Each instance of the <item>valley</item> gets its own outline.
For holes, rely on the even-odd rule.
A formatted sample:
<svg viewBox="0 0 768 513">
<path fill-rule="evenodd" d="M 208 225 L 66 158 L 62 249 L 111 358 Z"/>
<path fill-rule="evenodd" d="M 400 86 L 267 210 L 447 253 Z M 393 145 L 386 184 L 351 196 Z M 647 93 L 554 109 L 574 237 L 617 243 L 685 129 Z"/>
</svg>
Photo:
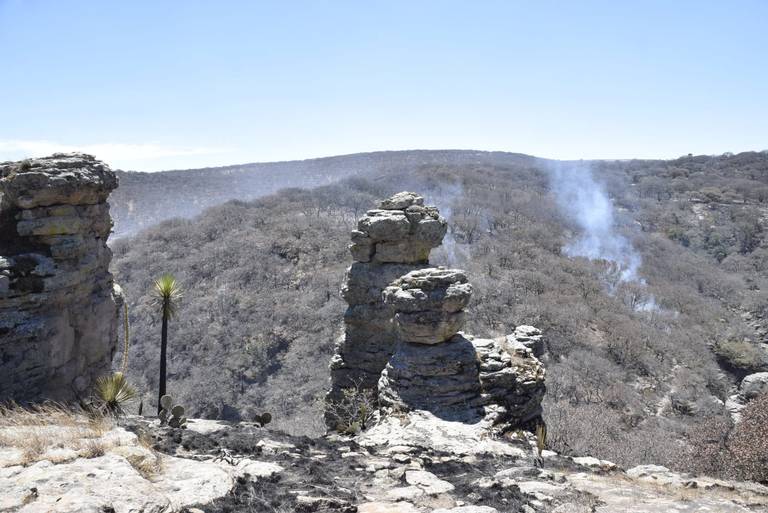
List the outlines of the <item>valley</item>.
<svg viewBox="0 0 768 513">
<path fill-rule="evenodd" d="M 617 282 L 611 261 L 568 256 L 562 249 L 579 236 L 580 227 L 554 197 L 548 161 L 520 155 L 473 152 L 394 152 L 377 155 L 379 167 L 353 175 L 344 167 L 335 183 L 302 189 L 290 188 L 253 200 L 238 199 L 210 208 L 197 217 L 164 221 L 134 236 L 113 240 L 113 272 L 127 294 L 132 329 L 129 374 L 146 393 L 146 408 L 156 386 L 157 322 L 148 298 L 152 278 L 169 271 L 178 277 L 186 295 L 170 330 L 169 386 L 196 416 L 235 420 L 263 410 L 272 412 L 276 426 L 297 434 L 322 433 L 322 397 L 328 384 L 328 364 L 345 308 L 337 292 L 350 259 L 345 247 L 356 220 L 379 199 L 401 190 L 416 190 L 445 215 L 450 227 L 443 246 L 433 252 L 431 263 L 465 268 L 475 288 L 468 331 L 488 338 L 509 333 L 518 325 L 537 325 L 546 335 L 547 394 L 544 403 L 550 442 L 557 451 L 592 455 L 626 465 L 649 462 L 687 468 L 700 464 L 689 444 L 678 444 L 679 439 L 694 441 L 703 426 L 727 421 L 725 404 L 745 375 L 768 370 L 764 323 L 766 296 L 765 192 L 768 182 L 768 157 L 765 153 L 688 157 L 670 161 L 602 161 L 589 163 L 590 173 L 612 199 L 617 232 L 634 246 L 643 260 L 638 271 L 642 281 Z M 191 195 L 202 197 L 207 187 L 188 180 L 189 190 L 175 195 L 173 187 L 164 192 L 166 209 L 171 213 Z M 235 197 L 243 188 L 234 176 L 226 189 Z M 118 196 L 117 210 L 122 209 L 127 196 Z M 653 308 L 637 308 L 652 298 Z M 162 172 L 149 178 L 166 180 Z"/>
</svg>

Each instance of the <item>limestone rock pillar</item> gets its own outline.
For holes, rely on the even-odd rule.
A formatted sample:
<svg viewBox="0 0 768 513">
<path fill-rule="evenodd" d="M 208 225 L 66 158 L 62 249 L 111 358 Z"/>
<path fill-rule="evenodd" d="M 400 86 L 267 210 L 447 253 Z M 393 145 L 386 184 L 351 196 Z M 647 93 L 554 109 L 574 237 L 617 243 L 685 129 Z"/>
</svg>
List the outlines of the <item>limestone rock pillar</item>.
<svg viewBox="0 0 768 513">
<path fill-rule="evenodd" d="M 109 371 L 117 341 L 118 313 L 122 298 L 108 269 L 112 254 L 106 243 L 112 226 L 107 199 L 110 192 L 117 187 L 117 178 L 107 165 L 91 156 L 82 154 L 56 154 L 49 157 L 18 162 L 0 163 L 0 400 L 68 399 L 87 391 L 95 377 Z"/>
<path fill-rule="evenodd" d="M 382 302 L 382 291 L 391 282 L 410 271 L 428 266 L 429 252 L 441 244 L 447 228 L 445 221 L 434 207 L 424 206 L 424 199 L 415 193 L 401 192 L 381 202 L 377 209 L 370 210 L 360 219 L 356 230 L 352 231 L 350 249 L 354 262 L 347 270 L 341 290 L 342 297 L 349 305 L 344 316 L 344 335 L 337 341 L 335 354 L 331 362 L 331 389 L 327 398 L 333 402 L 341 399 L 343 389 L 355 386 L 375 390 L 381 372 L 394 351 L 397 338 L 390 309 Z M 331 428 L 335 425 L 334 419 L 327 416 L 326 420 Z"/>
<path fill-rule="evenodd" d="M 392 283 L 383 293 L 384 303 L 391 307 L 401 342 L 383 372 L 379 381 L 379 400 L 382 406 L 398 410 L 428 410 L 441 417 L 452 418 L 464 417 L 478 402 L 480 395 L 479 362 L 473 344 L 458 331 L 463 327 L 465 316 L 464 310 L 471 296 L 471 287 L 463 271 L 443 268 L 428 268 L 410 272 Z"/>
</svg>

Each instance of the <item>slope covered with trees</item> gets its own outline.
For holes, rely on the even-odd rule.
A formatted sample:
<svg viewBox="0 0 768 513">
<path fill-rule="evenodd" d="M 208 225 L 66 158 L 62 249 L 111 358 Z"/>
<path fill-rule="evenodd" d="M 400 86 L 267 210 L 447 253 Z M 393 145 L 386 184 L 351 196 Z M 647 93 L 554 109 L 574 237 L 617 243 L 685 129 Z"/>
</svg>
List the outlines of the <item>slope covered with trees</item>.
<svg viewBox="0 0 768 513">
<path fill-rule="evenodd" d="M 390 172 L 407 170 L 423 165 L 466 165 L 474 163 L 511 162 L 534 159 L 527 156 L 511 153 L 447 150 L 443 151 L 412 151 L 363 153 L 298 161 L 247 164 L 207 168 L 169 171 L 154 173 L 117 171 L 120 187 L 109 197 L 114 222 L 113 239 L 131 235 L 162 220 L 178 217 L 190 218 L 206 209 L 232 199 L 250 200 L 270 194 L 287 187 L 309 188 L 329 184 L 350 176 L 379 176 Z"/>
<path fill-rule="evenodd" d="M 615 205 L 617 228 L 641 254 L 640 281 L 619 281 L 610 262 L 568 256 L 563 249 L 580 234 L 578 225 L 556 202 L 547 161 L 520 157 L 410 164 L 308 190 L 289 189 L 249 202 L 231 201 L 190 220 L 171 220 L 114 243 L 113 270 L 128 296 L 132 334 L 129 374 L 152 404 L 157 385 L 160 321 L 151 303 L 151 281 L 165 271 L 175 274 L 186 294 L 170 327 L 168 390 L 195 416 L 237 418 L 271 410 L 275 425 L 301 434 L 321 431 L 320 400 L 327 383 L 327 366 L 345 307 L 337 291 L 350 259 L 345 248 L 356 218 L 379 199 L 404 188 L 422 193 L 449 218 L 450 231 L 443 248 L 434 252 L 433 262 L 466 268 L 475 289 L 468 331 L 481 336 L 503 335 L 522 323 L 541 327 L 547 338 L 548 389 L 545 412 L 551 444 L 556 450 L 602 457 L 623 464 L 656 462 L 674 467 L 695 468 L 698 449 L 686 441 L 696 439 L 698 425 L 728 426 L 723 402 L 744 374 L 767 369 L 764 319 L 768 287 L 765 276 L 768 154 L 749 153 L 714 157 L 688 157 L 670 161 L 591 162 L 595 179 L 604 184 Z"/>
</svg>

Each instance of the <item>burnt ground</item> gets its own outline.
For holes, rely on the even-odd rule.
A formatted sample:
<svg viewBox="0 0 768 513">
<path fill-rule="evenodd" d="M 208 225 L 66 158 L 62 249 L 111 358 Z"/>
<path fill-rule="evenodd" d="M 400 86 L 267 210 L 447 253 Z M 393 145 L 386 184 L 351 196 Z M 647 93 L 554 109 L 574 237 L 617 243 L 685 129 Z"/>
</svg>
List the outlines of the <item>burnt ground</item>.
<svg viewBox="0 0 768 513">
<path fill-rule="evenodd" d="M 268 478 L 251 478 L 248 474 L 238 479 L 235 487 L 225 496 L 207 504 L 194 506 L 208 513 L 244 512 L 284 513 L 291 512 L 320 512 L 353 513 L 357 511 L 356 505 L 367 501 L 365 494 L 377 489 L 374 473 L 366 468 L 369 459 L 390 460 L 393 468 L 402 468 L 415 461 L 425 470 L 454 485 L 455 489 L 449 493 L 453 499 L 468 504 L 498 508 L 499 512 L 518 511 L 531 500 L 517 486 L 496 484 L 486 488 L 476 486 L 476 480 L 485 477 L 491 477 L 500 470 L 525 464 L 512 458 L 490 455 L 473 457 L 468 462 L 448 453 L 424 452 L 412 456 L 400 455 L 396 463 L 391 455 L 378 454 L 375 449 L 361 447 L 352 440 L 344 439 L 335 441 L 325 438 L 294 437 L 246 423 L 236 424 L 215 432 L 203 434 L 187 429 L 158 428 L 146 421 L 128 420 L 125 427 L 150 440 L 154 449 L 162 453 L 189 458 L 212 457 L 236 458 L 244 457 L 280 465 L 285 470 Z M 313 502 L 299 500 L 300 496 L 318 498 Z M 402 476 L 396 486 L 408 486 Z M 360 454 L 346 457 L 341 455 L 352 452 Z"/>
</svg>

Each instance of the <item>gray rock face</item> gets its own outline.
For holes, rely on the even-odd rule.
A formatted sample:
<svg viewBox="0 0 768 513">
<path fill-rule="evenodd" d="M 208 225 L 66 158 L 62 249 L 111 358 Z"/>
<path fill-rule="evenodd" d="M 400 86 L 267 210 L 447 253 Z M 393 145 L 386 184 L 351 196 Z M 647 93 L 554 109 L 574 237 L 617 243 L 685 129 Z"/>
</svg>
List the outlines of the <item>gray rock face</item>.
<svg viewBox="0 0 768 513">
<path fill-rule="evenodd" d="M 465 318 L 463 311 L 471 296 L 471 288 L 463 271 L 453 269 L 429 268 L 410 272 L 393 283 L 383 291 L 383 300 L 395 313 L 395 322 L 401 340 L 418 344 L 438 344 L 451 338 L 463 327 Z"/>
<path fill-rule="evenodd" d="M 480 364 L 480 378 L 484 404 L 489 407 L 487 413 L 502 430 L 523 425 L 540 418 L 542 411 L 541 402 L 546 391 L 544 367 L 529 348 L 519 342 L 510 341 L 510 336 L 499 339 L 476 339 L 472 341 Z"/>
<path fill-rule="evenodd" d="M 520 325 L 515 328 L 514 332 L 506 337 L 508 343 L 519 343 L 530 349 L 535 357 L 540 357 L 545 351 L 543 336 L 541 330 L 532 326 L 524 325 Z"/>
<path fill-rule="evenodd" d="M 423 199 L 416 194 L 403 192 L 381 202 L 378 209 L 369 211 L 352 234 L 351 252 L 356 261 L 347 271 L 340 293 L 349 305 L 344 317 L 345 333 L 331 362 L 332 387 L 327 398 L 334 403 L 342 400 L 344 388 L 358 387 L 374 390 L 383 413 L 423 411 L 447 420 L 476 423 L 482 421 L 485 432 L 504 432 L 540 420 L 545 370 L 533 352 L 543 352 L 542 332 L 533 326 L 519 326 L 512 334 L 497 340 L 478 339 L 459 333 L 464 325 L 472 288 L 464 270 L 427 267 L 426 259 L 430 250 L 440 244 L 446 228 L 445 223 L 434 208 L 423 206 Z M 332 429 L 337 421 L 329 411 L 326 421 Z"/>
<path fill-rule="evenodd" d="M 413 193 L 403 192 L 381 202 L 378 209 L 368 211 L 366 215 L 359 220 L 357 229 L 352 232 L 350 250 L 354 259 L 359 262 L 390 263 L 405 263 L 410 264 L 427 263 L 430 250 L 440 245 L 447 229 L 446 223 L 436 208 L 423 206 L 423 198 Z"/>
<path fill-rule="evenodd" d="M 764 393 L 768 393 L 768 372 L 760 372 L 745 376 L 739 386 L 738 392 L 730 396 L 726 401 L 726 408 L 735 422 L 739 422 L 741 418 L 741 412 L 746 406 L 748 402 Z"/>
<path fill-rule="evenodd" d="M 427 345 L 416 343 L 403 342 L 388 363 L 379 380 L 379 400 L 382 405 L 403 411 L 416 410 L 430 411 L 442 418 L 460 418 L 466 416 L 467 405 L 477 401 L 480 395 L 479 369 L 473 344 L 461 335 L 456 335 L 448 341 L 439 344 Z"/>
<path fill-rule="evenodd" d="M 411 272 L 393 282 L 383 293 L 384 303 L 392 308 L 401 343 L 382 373 L 379 382 L 379 401 L 384 406 L 399 410 L 427 410 L 441 417 L 455 418 L 467 415 L 468 406 L 480 397 L 479 369 L 476 352 L 471 342 L 458 333 L 464 322 L 464 308 L 470 300 L 471 288 L 464 273 L 458 270 L 439 268 L 429 268 Z"/>
<path fill-rule="evenodd" d="M 486 417 L 497 429 L 503 431 L 524 425 L 541 417 L 541 404 L 545 391 L 545 370 L 526 343 L 541 341 L 541 332 L 532 326 L 521 326 L 512 334 L 497 340 L 472 338 L 458 333 L 463 325 L 466 307 L 471 297 L 471 288 L 464 271 L 441 268 L 428 268 L 411 272 L 393 282 L 383 293 L 384 302 L 392 308 L 401 343 L 384 370 L 379 381 L 379 401 L 384 406 L 398 410 L 426 410 L 442 418 L 457 419 L 470 419 L 474 416 Z"/>
<path fill-rule="evenodd" d="M 464 308 L 469 302 L 472 290 L 463 271 L 438 267 L 413 271 L 394 281 L 382 294 L 385 304 L 392 308 L 401 343 L 382 373 L 379 382 L 379 402 L 384 406 L 398 410 L 426 410 L 444 418 L 462 418 L 469 413 L 467 406 L 476 402 L 480 395 L 479 368 L 475 349 L 471 342 L 457 332 L 464 326 Z"/>
<path fill-rule="evenodd" d="M 355 386 L 375 390 L 381 372 L 394 351 L 397 337 L 390 309 L 382 301 L 382 291 L 393 281 L 413 270 L 426 267 L 430 250 L 440 245 L 447 228 L 446 222 L 434 207 L 425 207 L 423 198 L 414 193 L 403 192 L 381 202 L 378 209 L 370 211 L 359 220 L 357 230 L 352 230 L 350 250 L 355 263 L 347 270 L 340 294 L 349 306 L 344 316 L 345 334 L 337 341 L 335 354 L 331 361 L 331 389 L 328 396 L 329 401 L 339 401 L 343 389 Z M 325 419 L 330 427 L 335 427 L 336 420 L 329 416 Z"/>
<path fill-rule="evenodd" d="M 95 376 L 107 372 L 116 346 L 118 309 L 122 299 L 108 270 L 111 254 L 106 242 L 112 225 L 106 200 L 109 194 L 117 185 L 117 179 L 107 165 L 86 154 L 57 154 L 46 158 L 0 164 L 0 399 L 28 400 L 44 398 L 66 399 L 87 389 Z"/>
</svg>

